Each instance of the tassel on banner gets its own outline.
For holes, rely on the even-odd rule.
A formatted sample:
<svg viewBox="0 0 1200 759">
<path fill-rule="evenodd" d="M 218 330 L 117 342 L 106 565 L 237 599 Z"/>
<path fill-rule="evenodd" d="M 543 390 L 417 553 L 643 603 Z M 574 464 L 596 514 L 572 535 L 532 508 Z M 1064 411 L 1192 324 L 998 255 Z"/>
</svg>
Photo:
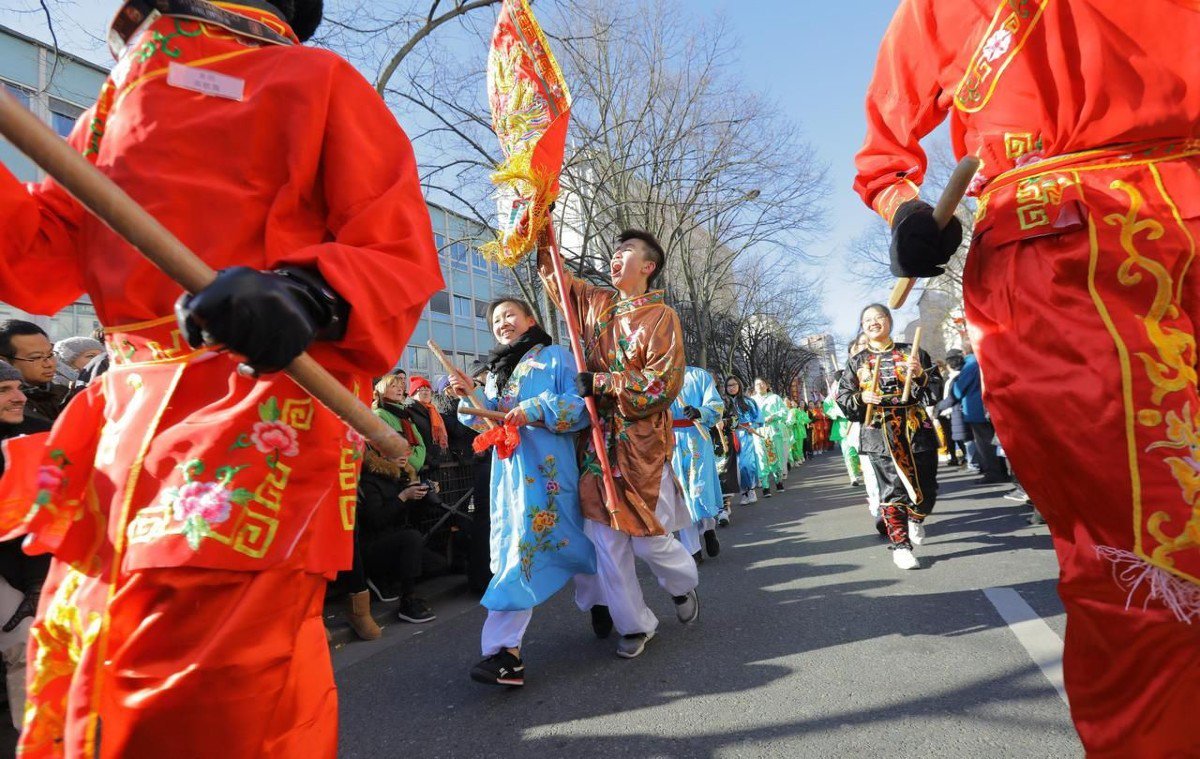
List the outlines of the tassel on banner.
<svg viewBox="0 0 1200 759">
<path fill-rule="evenodd" d="M 1147 594 L 1143 605 L 1143 609 L 1152 601 L 1159 601 L 1180 621 L 1190 625 L 1193 620 L 1200 620 L 1200 587 L 1147 562 L 1133 552 L 1108 546 L 1096 546 L 1096 555 L 1112 564 L 1114 580 L 1127 593 L 1126 610 L 1131 607 L 1135 594 L 1142 588 Z"/>
</svg>

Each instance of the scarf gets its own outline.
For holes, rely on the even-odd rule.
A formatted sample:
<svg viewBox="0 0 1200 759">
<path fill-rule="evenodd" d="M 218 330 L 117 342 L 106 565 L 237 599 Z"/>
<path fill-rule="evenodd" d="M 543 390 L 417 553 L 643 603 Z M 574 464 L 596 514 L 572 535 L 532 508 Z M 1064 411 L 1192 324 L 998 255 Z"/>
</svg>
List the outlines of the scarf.
<svg viewBox="0 0 1200 759">
<path fill-rule="evenodd" d="M 502 393 L 504 388 L 519 362 L 529 350 L 541 345 L 549 345 L 553 342 L 550 337 L 540 326 L 535 324 L 515 341 L 508 345 L 499 345 L 491 351 L 486 364 L 495 377 L 497 393 Z"/>
<path fill-rule="evenodd" d="M 405 437 L 406 441 L 412 446 L 417 446 L 419 437 L 415 434 L 415 427 L 409 418 L 406 410 L 399 406 L 386 402 L 376 408 L 376 414 L 392 428 Z"/>
<path fill-rule="evenodd" d="M 728 410 L 727 416 L 736 416 L 749 411 L 750 405 L 748 400 L 742 391 L 735 395 L 726 395 L 726 407 Z"/>
<path fill-rule="evenodd" d="M 431 433 L 435 444 L 442 449 L 448 448 L 448 435 L 443 418 L 432 402 L 426 403 L 418 401 L 426 408 L 429 416 L 431 428 Z"/>
</svg>

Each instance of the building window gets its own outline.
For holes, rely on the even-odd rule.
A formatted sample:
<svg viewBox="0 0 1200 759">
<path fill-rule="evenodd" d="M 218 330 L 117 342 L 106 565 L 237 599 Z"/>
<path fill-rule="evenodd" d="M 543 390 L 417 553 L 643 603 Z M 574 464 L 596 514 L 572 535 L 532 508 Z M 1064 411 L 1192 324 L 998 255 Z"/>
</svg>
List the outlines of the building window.
<svg viewBox="0 0 1200 759">
<path fill-rule="evenodd" d="M 439 255 L 444 257 L 446 254 L 445 249 L 446 243 L 446 239 L 441 233 L 435 233 L 434 236 L 435 247 L 437 248 Z"/>
<path fill-rule="evenodd" d="M 429 304 L 429 308 L 434 318 L 445 320 L 444 316 L 448 316 L 451 312 L 450 301 L 450 297 L 447 291 L 443 290 L 436 293 L 430 298 Z"/>
<path fill-rule="evenodd" d="M 460 319 L 470 319 L 473 315 L 473 303 L 471 299 L 463 296 L 454 295 L 454 315 Z"/>
<path fill-rule="evenodd" d="M 467 259 L 467 246 L 461 242 L 456 242 L 451 245 L 451 263 L 453 268 L 464 272 L 468 270 Z"/>
<path fill-rule="evenodd" d="M 475 312 L 477 319 L 478 325 L 484 328 L 491 326 L 487 324 L 487 312 L 489 304 L 487 301 L 477 299 L 475 302 Z"/>
<path fill-rule="evenodd" d="M 69 135 L 79 117 L 83 114 L 84 109 L 65 101 L 52 97 L 49 101 L 51 116 L 51 124 L 55 132 L 65 139 Z"/>
<path fill-rule="evenodd" d="M 31 106 L 32 91 L 18 85 L 7 82 L 3 82 L 5 91 L 16 99 L 27 109 Z"/>
</svg>

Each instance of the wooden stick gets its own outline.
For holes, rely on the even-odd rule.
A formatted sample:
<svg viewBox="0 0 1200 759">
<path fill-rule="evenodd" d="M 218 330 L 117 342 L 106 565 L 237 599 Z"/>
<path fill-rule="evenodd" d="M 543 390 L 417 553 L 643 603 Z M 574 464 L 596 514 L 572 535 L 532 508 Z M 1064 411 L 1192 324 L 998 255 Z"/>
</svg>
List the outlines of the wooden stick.
<svg viewBox="0 0 1200 759">
<path fill-rule="evenodd" d="M 954 215 L 955 210 L 965 194 L 974 176 L 981 165 L 981 160 L 974 156 L 967 156 L 957 164 L 933 212 L 934 219 L 940 229 L 944 229 Z M 896 281 L 888 300 L 889 307 L 895 309 L 903 306 L 916 283 L 916 278 L 901 278 Z"/>
<path fill-rule="evenodd" d="M 216 273 L 176 237 L 112 181 L 9 95 L 0 91 L 0 133 L 58 182 L 86 209 L 139 251 L 154 265 L 190 293 L 196 293 L 214 281 Z M 307 354 L 301 354 L 284 370 L 290 378 L 388 457 L 399 458 L 412 453 L 407 441 L 381 419 Z"/>
<path fill-rule="evenodd" d="M 907 404 L 911 398 L 912 374 L 911 370 L 906 373 L 906 377 L 901 400 L 902 404 Z M 919 349 L 921 337 L 921 327 L 917 326 L 914 334 L 914 338 L 909 355 L 910 360 L 915 357 L 919 359 Z"/>
<path fill-rule="evenodd" d="M 449 374 L 459 376 L 467 386 L 474 382 L 462 371 L 453 365 L 437 343 L 431 339 L 427 341 L 427 346 Z M 466 413 L 470 410 L 486 410 L 484 406 L 477 401 L 473 391 L 465 397 L 469 405 L 467 409 L 459 409 Z M 491 420 L 497 418 L 504 420 L 505 414 L 498 411 L 500 417 L 493 417 L 488 414 L 471 414 L 484 418 L 489 429 L 496 426 Z"/>
<path fill-rule="evenodd" d="M 578 372 L 587 372 L 587 367 L 579 332 L 574 305 L 567 290 L 561 255 L 559 251 L 555 230 L 552 221 L 547 226 L 553 273 L 559 295 L 559 306 L 563 311 Z M 619 500 L 605 442 L 596 399 L 590 396 L 584 399 L 590 417 L 592 442 L 602 474 L 603 487 L 607 509 L 613 529 L 618 529 L 617 517 Z"/>
<path fill-rule="evenodd" d="M 505 412 L 488 409 L 475 406 L 470 406 L 459 409 L 460 413 L 471 416 L 479 417 L 489 421 L 489 425 L 494 427 L 495 425 L 491 423 L 491 420 L 496 420 L 502 422 L 507 417 Z"/>
<path fill-rule="evenodd" d="M 871 382 L 870 391 L 874 394 L 878 393 L 880 367 L 882 363 L 882 353 L 877 358 L 873 371 Z M 874 404 L 867 404 L 863 424 L 869 424 L 870 420 L 875 408 Z"/>
</svg>

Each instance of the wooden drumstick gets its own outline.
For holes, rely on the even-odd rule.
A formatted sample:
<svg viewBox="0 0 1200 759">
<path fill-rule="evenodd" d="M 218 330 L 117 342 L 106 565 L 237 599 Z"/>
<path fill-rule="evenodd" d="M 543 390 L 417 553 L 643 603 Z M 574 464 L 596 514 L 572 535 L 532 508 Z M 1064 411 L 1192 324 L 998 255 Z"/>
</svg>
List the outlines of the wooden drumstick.
<svg viewBox="0 0 1200 759">
<path fill-rule="evenodd" d="M 878 393 L 880 367 L 881 366 L 883 358 L 881 353 L 877 358 L 875 365 L 873 369 L 870 387 L 870 391 L 873 395 Z M 874 404 L 867 405 L 863 424 L 869 424 L 870 420 L 875 408 Z"/>
<path fill-rule="evenodd" d="M 489 429 L 496 426 L 492 419 L 504 420 L 505 416 L 504 412 L 492 412 L 478 403 L 473 391 L 464 397 L 469 405 L 467 409 L 461 409 L 465 413 L 484 418 Z M 442 365 L 446 372 L 451 375 L 457 375 L 467 385 L 472 384 L 472 380 L 464 372 L 453 365 L 437 343 L 431 339 L 427 341 L 427 346 Z M 489 411 L 489 413 L 477 413 L 471 414 L 470 411 Z M 499 416 L 490 416 L 491 412 Z"/>
<path fill-rule="evenodd" d="M 911 398 L 912 373 L 910 369 L 906 374 L 905 382 L 901 399 L 902 404 L 907 404 Z M 921 337 L 921 327 L 919 326 L 915 329 L 914 338 L 909 356 L 910 360 L 915 357 L 919 359 L 919 348 Z"/>
<path fill-rule="evenodd" d="M 967 156 L 957 164 L 933 212 L 934 219 L 940 229 L 944 229 L 953 217 L 955 211 L 965 194 L 972 180 L 982 163 L 980 159 L 974 156 Z M 889 296 L 888 304 L 890 308 L 895 309 L 903 306 L 916 283 L 916 278 L 900 278 L 896 282 Z"/>
</svg>

